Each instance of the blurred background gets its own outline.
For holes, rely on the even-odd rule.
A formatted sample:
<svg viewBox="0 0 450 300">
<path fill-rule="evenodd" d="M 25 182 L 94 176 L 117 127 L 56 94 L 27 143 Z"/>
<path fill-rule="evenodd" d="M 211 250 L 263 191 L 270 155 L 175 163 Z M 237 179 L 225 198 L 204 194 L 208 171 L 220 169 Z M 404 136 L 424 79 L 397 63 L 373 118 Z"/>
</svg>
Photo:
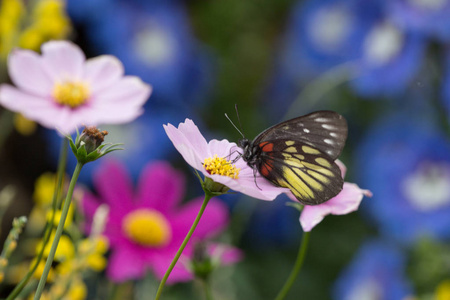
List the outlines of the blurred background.
<svg viewBox="0 0 450 300">
<path fill-rule="evenodd" d="M 109 155 L 125 164 L 133 179 L 137 180 L 144 164 L 162 159 L 186 174 L 186 200 L 203 195 L 197 179 L 166 136 L 162 124 L 171 123 L 176 126 L 187 118 L 193 119 L 207 139 L 226 139 L 236 142 L 240 136 L 223 114 L 237 120 L 233 106 L 237 103 L 244 133 L 250 139 L 274 123 L 321 109 L 334 110 L 346 117 L 349 127 L 349 136 L 341 159 L 348 168 L 347 180 L 373 192 L 373 197 L 364 199 L 358 212 L 343 216 L 329 216 L 313 230 L 304 267 L 287 299 L 450 299 L 450 1 L 446 0 L 213 0 L 67 0 L 2 0 L 0 8 L 0 81 L 8 82 L 6 59 L 10 50 L 17 46 L 38 51 L 43 42 L 55 39 L 69 39 L 78 44 L 89 58 L 106 53 L 116 56 L 124 63 L 126 74 L 138 76 L 153 86 L 154 90 L 140 119 L 125 125 L 100 127 L 109 131 L 106 141 L 125 143 L 126 150 Z M 281 197 L 272 202 L 260 201 L 238 194 L 220 197 L 230 210 L 230 225 L 219 239 L 243 250 L 244 257 L 239 263 L 215 270 L 212 283 L 215 299 L 273 299 L 291 270 L 302 235 L 298 211 L 284 204 L 288 200 Z M 13 187 L 15 195 L 0 194 L 2 218 L 2 242 L 6 237 L 14 216 L 29 215 L 35 205 L 35 182 L 44 172 L 55 172 L 61 139 L 54 131 L 43 128 L 3 108 L 0 113 L 0 188 Z M 192 283 L 180 283 L 167 288 L 166 299 L 203 299 Z M 80 182 L 91 188 L 93 172 L 102 162 L 89 163 L 82 171 Z M 8 271 L 0 294 L 6 296 L 14 282 L 14 272 Z M 93 285 L 89 287 L 86 299 L 106 299 Z M 19 250 L 26 254 L 27 235 L 26 231 L 19 241 Z M 72 173 L 76 161 L 70 154 L 67 173 Z M 130 292 L 135 299 L 145 299 L 140 292 Z M 150 277 L 150 287 L 158 282 Z"/>
</svg>

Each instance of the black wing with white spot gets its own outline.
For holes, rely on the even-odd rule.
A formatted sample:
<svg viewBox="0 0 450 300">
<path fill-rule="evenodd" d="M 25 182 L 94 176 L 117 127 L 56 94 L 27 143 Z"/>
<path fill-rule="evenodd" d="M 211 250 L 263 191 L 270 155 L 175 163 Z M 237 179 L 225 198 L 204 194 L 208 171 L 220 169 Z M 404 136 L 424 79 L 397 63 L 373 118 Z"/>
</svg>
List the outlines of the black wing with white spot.
<svg viewBox="0 0 450 300">
<path fill-rule="evenodd" d="M 273 142 L 277 140 L 294 140 L 311 146 L 328 155 L 330 159 L 334 160 L 338 158 L 344 147 L 348 132 L 347 123 L 344 117 L 337 113 L 332 111 L 318 111 L 283 122 L 269 128 L 256 137 L 253 143 L 258 144 L 267 141 Z"/>
</svg>

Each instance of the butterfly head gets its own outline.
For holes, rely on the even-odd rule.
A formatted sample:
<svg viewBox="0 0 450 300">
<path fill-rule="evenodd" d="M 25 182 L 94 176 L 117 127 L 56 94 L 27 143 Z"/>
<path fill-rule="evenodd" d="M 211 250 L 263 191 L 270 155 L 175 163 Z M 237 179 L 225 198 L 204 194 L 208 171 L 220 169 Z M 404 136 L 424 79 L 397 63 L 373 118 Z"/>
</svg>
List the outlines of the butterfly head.
<svg viewBox="0 0 450 300">
<path fill-rule="evenodd" d="M 240 138 L 242 139 L 239 139 L 237 145 L 238 143 L 238 146 L 244 150 L 244 153 L 251 143 L 249 139 L 244 138 Z"/>
<path fill-rule="evenodd" d="M 260 148 L 254 146 L 253 142 L 245 138 L 243 138 L 238 141 L 238 146 L 242 149 L 243 149 L 242 159 L 251 167 L 255 166 L 258 162 L 258 155 L 260 152 Z"/>
</svg>

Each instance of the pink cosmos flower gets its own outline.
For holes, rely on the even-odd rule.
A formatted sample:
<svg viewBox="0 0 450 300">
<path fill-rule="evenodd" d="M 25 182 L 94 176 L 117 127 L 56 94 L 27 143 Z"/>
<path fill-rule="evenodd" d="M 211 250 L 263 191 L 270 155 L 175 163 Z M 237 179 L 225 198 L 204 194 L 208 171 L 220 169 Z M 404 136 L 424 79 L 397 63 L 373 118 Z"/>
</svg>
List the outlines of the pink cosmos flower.
<svg viewBox="0 0 450 300">
<path fill-rule="evenodd" d="M 357 210 L 364 196 L 371 197 L 372 193 L 368 190 L 360 189 L 356 184 L 352 183 L 344 182 L 343 189 L 338 195 L 324 203 L 312 206 L 305 205 L 300 216 L 300 223 L 303 229 L 303 231 L 308 232 L 323 220 L 325 216 L 329 214 L 338 215 L 344 215 Z M 345 178 L 346 169 L 345 165 L 341 161 L 337 160 L 336 162 L 341 170 L 342 177 Z M 297 201 L 291 193 L 287 193 L 290 199 Z"/>
<path fill-rule="evenodd" d="M 111 254 L 107 268 L 107 276 L 116 282 L 141 278 L 145 275 L 147 271 L 151 271 L 161 280 L 193 222 L 204 200 L 199 197 L 183 205 L 180 203 L 184 194 L 184 178 L 181 173 L 171 168 L 166 162 L 155 162 L 146 166 L 141 175 L 135 193 L 133 191 L 130 177 L 123 166 L 117 162 L 106 161 L 97 171 L 93 178 L 98 197 L 86 191 L 83 196 L 81 205 L 88 221 L 86 225 L 88 232 L 95 211 L 101 203 L 106 203 L 109 207 L 109 214 L 104 234 L 110 241 Z M 184 262 L 192 259 L 193 249 L 192 241 L 201 240 L 217 235 L 225 228 L 228 222 L 228 212 L 226 206 L 221 202 L 213 198 L 209 203 L 198 226 L 195 231 L 191 240 L 186 247 L 181 258 L 168 278 L 168 283 L 191 280 L 192 276 Z M 234 255 L 232 251 L 227 251 L 227 255 Z"/>
<path fill-rule="evenodd" d="M 8 59 L 8 68 L 10 77 L 16 87 L 6 84 L 0 85 L 0 104 L 13 111 L 21 113 L 27 118 L 35 121 L 48 128 L 55 128 L 65 134 L 70 134 L 78 125 L 97 125 L 103 123 L 122 123 L 131 121 L 143 112 L 142 106 L 148 98 L 151 92 L 151 87 L 134 76 L 124 76 L 124 68 L 120 61 L 113 56 L 105 55 L 86 60 L 85 55 L 77 45 L 67 41 L 51 41 L 42 45 L 42 56 L 30 50 L 17 49 L 11 52 Z"/>
<path fill-rule="evenodd" d="M 208 142 L 204 138 L 197 127 L 192 120 L 187 119 L 176 128 L 172 124 L 164 125 L 165 131 L 177 150 L 178 150 L 188 164 L 201 172 L 205 176 L 234 190 L 262 200 L 273 200 L 280 194 L 288 191 L 288 189 L 277 187 L 264 178 L 258 173 L 255 175 L 253 169 L 249 167 L 243 159 L 236 159 L 242 151 L 235 143 L 231 143 L 226 140 L 219 141 L 214 139 Z M 219 167 L 212 172 L 206 169 L 212 159 L 213 165 Z"/>
</svg>

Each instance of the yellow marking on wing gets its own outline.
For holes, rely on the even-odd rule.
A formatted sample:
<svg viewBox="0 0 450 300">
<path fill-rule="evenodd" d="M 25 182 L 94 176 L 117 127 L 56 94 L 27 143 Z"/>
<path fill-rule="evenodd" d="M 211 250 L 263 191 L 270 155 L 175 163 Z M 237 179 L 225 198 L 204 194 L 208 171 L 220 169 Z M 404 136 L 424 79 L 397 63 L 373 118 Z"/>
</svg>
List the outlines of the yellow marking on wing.
<svg viewBox="0 0 450 300">
<path fill-rule="evenodd" d="M 290 147 L 287 148 L 283 151 L 291 153 L 296 153 L 298 152 L 296 148 L 291 146 L 292 147 Z"/>
<path fill-rule="evenodd" d="M 285 163 L 290 166 L 296 168 L 304 168 L 303 162 L 302 162 L 299 160 L 295 158 L 290 157 L 286 159 Z"/>
<path fill-rule="evenodd" d="M 329 168 L 331 167 L 331 164 L 325 159 L 321 157 L 317 158 L 314 160 L 319 164 L 324 167 Z"/>
<path fill-rule="evenodd" d="M 289 183 L 282 179 L 277 179 L 277 183 L 279 186 L 289 188 L 292 193 L 297 197 L 304 199 L 308 199 L 311 197 L 303 191 L 304 190 L 298 191 L 292 186 Z"/>
<path fill-rule="evenodd" d="M 280 179 L 279 182 L 281 186 L 289 188 L 294 194 L 295 195 L 302 198 L 314 198 L 314 194 L 312 190 L 303 182 L 298 177 L 292 170 L 284 166 L 283 170 L 283 174 L 286 180 Z"/>
<path fill-rule="evenodd" d="M 323 174 L 330 177 L 334 177 L 334 176 L 333 172 L 328 169 L 322 167 L 318 165 L 313 164 L 305 162 L 302 162 L 303 165 L 308 168 L 314 170 Z"/>
<path fill-rule="evenodd" d="M 297 169 L 295 169 L 295 173 L 305 182 L 314 190 L 322 191 L 323 189 L 323 185 L 319 182 L 301 170 Z"/>
<path fill-rule="evenodd" d="M 291 146 L 295 144 L 295 142 L 293 141 L 287 141 L 284 143 L 288 146 Z"/>
<path fill-rule="evenodd" d="M 324 184 L 328 184 L 329 182 L 329 178 L 318 173 L 310 170 L 307 170 L 307 173 Z"/>
<path fill-rule="evenodd" d="M 297 154 L 293 156 L 296 157 L 298 159 L 303 161 L 304 159 L 305 161 L 305 156 L 304 156 L 300 154 Z"/>
<path fill-rule="evenodd" d="M 291 160 L 292 159 L 292 155 L 288 153 L 282 153 L 283 157 L 287 160 Z"/>
<path fill-rule="evenodd" d="M 318 150 L 308 146 L 303 145 L 305 146 L 302 146 L 302 149 L 305 153 L 310 154 L 320 154 L 320 150 L 319 152 Z"/>
</svg>

